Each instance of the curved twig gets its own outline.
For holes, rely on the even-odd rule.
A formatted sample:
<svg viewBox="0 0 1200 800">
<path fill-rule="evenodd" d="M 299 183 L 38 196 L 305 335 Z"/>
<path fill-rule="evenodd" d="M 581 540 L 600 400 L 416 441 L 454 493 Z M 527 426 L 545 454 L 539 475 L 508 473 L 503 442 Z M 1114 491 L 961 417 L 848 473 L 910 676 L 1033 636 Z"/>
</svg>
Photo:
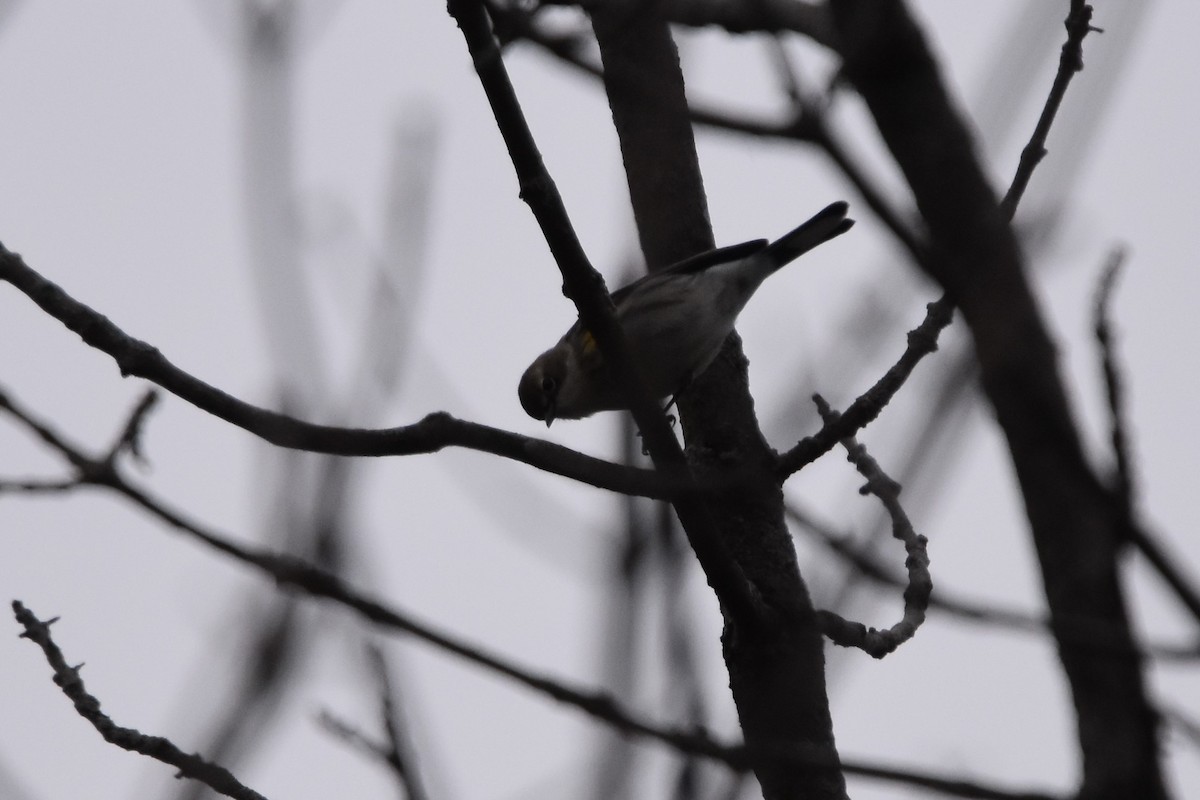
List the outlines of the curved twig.
<svg viewBox="0 0 1200 800">
<path fill-rule="evenodd" d="M 779 457 L 776 468 L 781 477 L 786 478 L 826 453 L 841 440 L 853 435 L 875 419 L 907 379 L 921 359 L 936 351 L 938 335 L 952 320 L 953 306 L 947 296 L 927 304 L 927 315 L 920 325 L 908 333 L 906 349 L 898 361 L 869 389 L 857 398 L 844 413 L 828 420 L 818 432 L 801 440 L 790 450 Z"/>
<path fill-rule="evenodd" d="M 50 627 L 58 618 L 43 621 L 39 619 L 18 600 L 13 600 L 12 606 L 16 619 L 25 628 L 20 637 L 29 639 L 40 647 L 54 672 L 54 681 L 72 701 L 79 714 L 96 728 L 105 740 L 123 749 L 145 755 L 176 768 L 180 776 L 200 781 L 219 793 L 237 800 L 267 800 L 264 796 L 242 784 L 226 768 L 205 760 L 198 755 L 185 753 L 169 740 L 163 737 L 144 734 L 134 729 L 119 726 L 101 710 L 100 700 L 87 692 L 79 673 L 80 667 L 68 665 L 61 651 L 51 638 Z"/>
<path fill-rule="evenodd" d="M 886 475 L 864 447 L 850 436 L 841 439 L 849 460 L 867 481 L 861 492 L 876 496 L 884 506 L 893 522 L 893 536 L 903 542 L 908 555 L 905 564 L 909 577 L 903 595 L 905 603 L 902 621 L 882 631 L 847 620 L 832 611 L 817 611 L 822 630 L 831 641 L 841 646 L 858 648 L 876 658 L 882 658 L 913 637 L 924 620 L 933 586 L 929 568 L 926 537 L 916 533 L 899 501 L 900 486 Z M 814 400 L 822 417 L 828 425 L 835 423 L 839 415 L 818 394 Z"/>
<path fill-rule="evenodd" d="M 85 343 L 113 357 L 124 376 L 143 377 L 196 407 L 280 447 L 347 456 L 391 456 L 430 453 L 454 446 L 490 453 L 604 489 L 627 494 L 667 499 L 696 490 L 695 483 L 681 470 L 647 470 L 616 464 L 543 440 L 460 419 L 444 412 L 435 412 L 410 425 L 383 429 L 361 429 L 315 424 L 249 404 L 189 374 L 168 360 L 157 348 L 124 332 L 106 317 L 82 303 L 26 265 L 21 257 L 0 245 L 0 278 L 24 293 L 51 316 L 79 335 Z"/>
</svg>

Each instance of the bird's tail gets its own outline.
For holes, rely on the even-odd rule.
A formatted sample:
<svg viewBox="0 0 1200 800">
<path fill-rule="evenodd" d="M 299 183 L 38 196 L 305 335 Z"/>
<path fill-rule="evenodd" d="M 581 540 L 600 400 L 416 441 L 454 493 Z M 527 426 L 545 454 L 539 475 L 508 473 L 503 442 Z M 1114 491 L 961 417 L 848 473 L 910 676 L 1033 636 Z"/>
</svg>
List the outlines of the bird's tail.
<svg viewBox="0 0 1200 800">
<path fill-rule="evenodd" d="M 764 252 L 775 271 L 819 245 L 846 232 L 853 226 L 854 220 L 847 218 L 848 203 L 840 201 L 831 204 L 802 224 L 769 245 Z"/>
</svg>

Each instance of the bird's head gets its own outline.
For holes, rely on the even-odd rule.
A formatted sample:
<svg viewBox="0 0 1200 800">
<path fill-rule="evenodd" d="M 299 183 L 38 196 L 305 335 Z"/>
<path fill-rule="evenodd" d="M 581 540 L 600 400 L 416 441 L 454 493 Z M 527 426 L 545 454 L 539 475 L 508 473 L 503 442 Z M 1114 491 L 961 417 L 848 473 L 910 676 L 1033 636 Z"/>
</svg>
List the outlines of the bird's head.
<svg viewBox="0 0 1200 800">
<path fill-rule="evenodd" d="M 548 428 L 556 417 L 559 395 L 567 376 L 568 366 L 568 352 L 561 346 L 557 346 L 539 356 L 525 371 L 519 383 L 518 392 L 521 405 L 529 416 L 535 419 L 544 420 Z"/>
</svg>

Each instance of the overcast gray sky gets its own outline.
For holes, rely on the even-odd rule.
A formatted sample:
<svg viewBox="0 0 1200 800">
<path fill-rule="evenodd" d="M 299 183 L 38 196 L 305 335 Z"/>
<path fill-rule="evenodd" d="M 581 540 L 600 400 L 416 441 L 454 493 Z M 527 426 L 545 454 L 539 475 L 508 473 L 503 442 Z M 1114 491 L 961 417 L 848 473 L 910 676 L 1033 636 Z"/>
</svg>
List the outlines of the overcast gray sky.
<svg viewBox="0 0 1200 800">
<path fill-rule="evenodd" d="M 241 163 L 241 73 L 234 39 L 236 2 L 17 3 L 0 20 L 0 240 L 36 269 L 197 376 L 251 402 L 271 403 L 266 346 L 249 275 Z M 305 3 L 296 86 L 297 220 L 333 383 L 348 379 L 368 285 L 364 261 L 379 252 L 392 149 L 401 132 L 431 123 L 437 132 L 428 254 L 403 390 L 370 424 L 404 424 L 436 410 L 610 455 L 614 414 L 546 430 L 522 414 L 514 389 L 522 368 L 572 321 L 553 263 L 524 204 L 459 33 L 439 1 Z M 1200 6 L 1188 0 L 1159 0 L 1148 9 L 1123 70 L 1106 78 L 1098 64 L 1116 56 L 1116 32 L 1087 39 L 1085 69 L 1066 104 L 1104 95 L 1087 82 L 1103 79 L 1112 92 L 1053 240 L 1037 250 L 1037 280 L 1096 459 L 1106 459 L 1103 398 L 1088 321 L 1094 284 L 1110 247 L 1123 241 L 1131 253 L 1115 299 L 1144 513 L 1194 571 L 1200 571 L 1200 540 L 1193 533 L 1199 449 L 1195 220 L 1200 219 L 1196 35 Z M 486 456 L 463 452 L 372 462 L 361 471 L 356 518 L 372 548 L 363 583 L 440 625 L 549 672 L 587 684 L 597 676 L 594 643 L 613 497 Z M 158 526 L 119 500 L 93 492 L 66 500 L 0 497 L 0 598 L 22 600 L 42 617 L 62 616 L 54 635 L 117 721 L 198 747 L 198 716 L 232 656 L 220 653 L 231 612 L 265 582 Z M 1029 636 L 986 634 L 937 619 L 883 663 L 854 652 L 830 661 L 835 723 L 841 752 L 1067 791 L 1075 779 L 1073 720 L 1051 645 Z M 855 195 L 814 152 L 702 131 L 698 141 L 718 243 L 780 234 L 834 198 L 849 198 L 862 224 L 773 280 L 741 320 L 759 410 L 766 416 L 784 407 L 797 364 L 829 347 L 839 310 L 869 284 L 892 279 L 912 293 L 911 325 L 931 288 L 897 277 L 910 269 Z M 573 788 L 595 734 L 580 716 L 418 646 L 399 648 L 423 735 L 438 756 L 433 784 L 449 798 L 555 797 Z M 169 770 L 105 745 L 60 696 L 38 651 L 0 620 L 0 790 L 13 777 L 37 798 L 156 796 L 169 781 Z M 935 582 L 1034 611 L 1042 607 L 1039 579 L 1002 446 L 982 413 L 919 528 L 930 537 Z M 614 281 L 631 248 L 624 190 L 607 108 L 595 85 L 526 48 L 506 59 L 530 122 L 590 256 Z M 143 389 L 10 287 L 0 286 L 0 385 L 80 441 L 104 448 Z M 257 539 L 262 518 L 264 448 L 248 435 L 166 396 L 145 432 L 150 467 L 138 476 L 175 505 L 246 542 Z M 344 623 L 310 663 L 280 735 L 239 776 L 269 797 L 386 796 L 388 778 L 319 731 L 310 716 L 322 706 L 372 721 L 361 672 L 348 671 L 336 641 L 353 645 L 353 623 Z M 1025 3 L 915 2 L 965 106 L 973 106 L 988 82 L 993 45 Z M 683 48 L 694 97 L 771 113 L 777 92 L 762 43 L 710 33 L 686 36 Z M 789 490 L 852 525 L 873 513 L 839 455 L 789 483 Z M 1129 570 L 1137 619 L 1156 640 L 1194 640 L 1194 631 L 1136 559 Z M 701 579 L 694 587 L 720 734 L 736 731 L 719 659 L 718 621 Z M 0 476 L 57 474 L 57 461 L 5 420 L 0 422 Z M 990 157 L 997 184 L 1005 186 L 1055 66 L 1047 59 L 1030 80 L 1036 100 L 1016 113 L 1015 137 Z M 1200 717 L 1200 671 L 1193 665 L 1154 669 L 1153 689 Z M 1200 792 L 1200 755 L 1177 735 L 1165 736 L 1164 754 L 1179 797 Z M 1057 158 L 1066 163 L 1078 145 L 1052 136 L 1046 168 L 1035 176 L 1025 216 L 1035 221 Z M 865 162 L 882 163 L 871 131 L 852 102 L 837 112 Z M 887 461 L 889 412 L 864 437 Z M 817 374 L 837 403 L 864 387 Z M 501 495 L 536 492 L 537 503 L 481 495 L 479 484 L 502 486 Z M 785 421 L 774 426 L 781 449 L 807 431 Z M 901 796 L 895 789 L 855 783 L 855 798 Z M 1124 0 L 1098 1 L 1095 24 L 1106 26 Z M 868 624 L 892 624 L 899 600 L 876 607 Z M 806 49 L 802 63 L 817 76 L 828 65 Z"/>
</svg>

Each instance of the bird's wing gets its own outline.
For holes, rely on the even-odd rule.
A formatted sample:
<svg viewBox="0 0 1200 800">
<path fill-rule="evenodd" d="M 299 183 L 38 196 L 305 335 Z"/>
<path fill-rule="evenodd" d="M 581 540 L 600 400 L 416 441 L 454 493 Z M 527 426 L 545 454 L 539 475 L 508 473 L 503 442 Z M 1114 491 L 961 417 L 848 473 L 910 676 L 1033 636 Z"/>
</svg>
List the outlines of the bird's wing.
<svg viewBox="0 0 1200 800">
<path fill-rule="evenodd" d="M 769 243 L 767 239 L 758 239 L 705 251 L 646 275 L 612 292 L 611 297 L 615 306 L 621 309 L 624 301 L 635 291 L 651 288 L 654 284 L 670 280 L 678 276 L 698 273 L 717 265 L 727 263 L 750 256 L 766 249 Z M 562 338 L 562 342 L 574 338 L 581 338 L 577 352 L 585 369 L 599 368 L 602 364 L 600 353 L 590 332 L 584 329 L 581 321 L 577 320 Z M 664 295 L 660 300 L 670 295 Z"/>
<path fill-rule="evenodd" d="M 713 266 L 742 259 L 761 251 L 768 246 L 768 239 L 757 239 L 737 244 L 705 251 L 651 273 L 655 275 L 672 274 L 670 275 L 689 274 L 703 271 Z"/>
<path fill-rule="evenodd" d="M 757 239 L 729 246 L 705 251 L 650 273 L 610 293 L 614 303 L 619 306 L 624 299 L 635 290 L 646 288 L 650 285 L 673 277 L 701 272 L 714 266 L 742 259 L 766 249 L 769 243 L 767 239 Z"/>
</svg>

